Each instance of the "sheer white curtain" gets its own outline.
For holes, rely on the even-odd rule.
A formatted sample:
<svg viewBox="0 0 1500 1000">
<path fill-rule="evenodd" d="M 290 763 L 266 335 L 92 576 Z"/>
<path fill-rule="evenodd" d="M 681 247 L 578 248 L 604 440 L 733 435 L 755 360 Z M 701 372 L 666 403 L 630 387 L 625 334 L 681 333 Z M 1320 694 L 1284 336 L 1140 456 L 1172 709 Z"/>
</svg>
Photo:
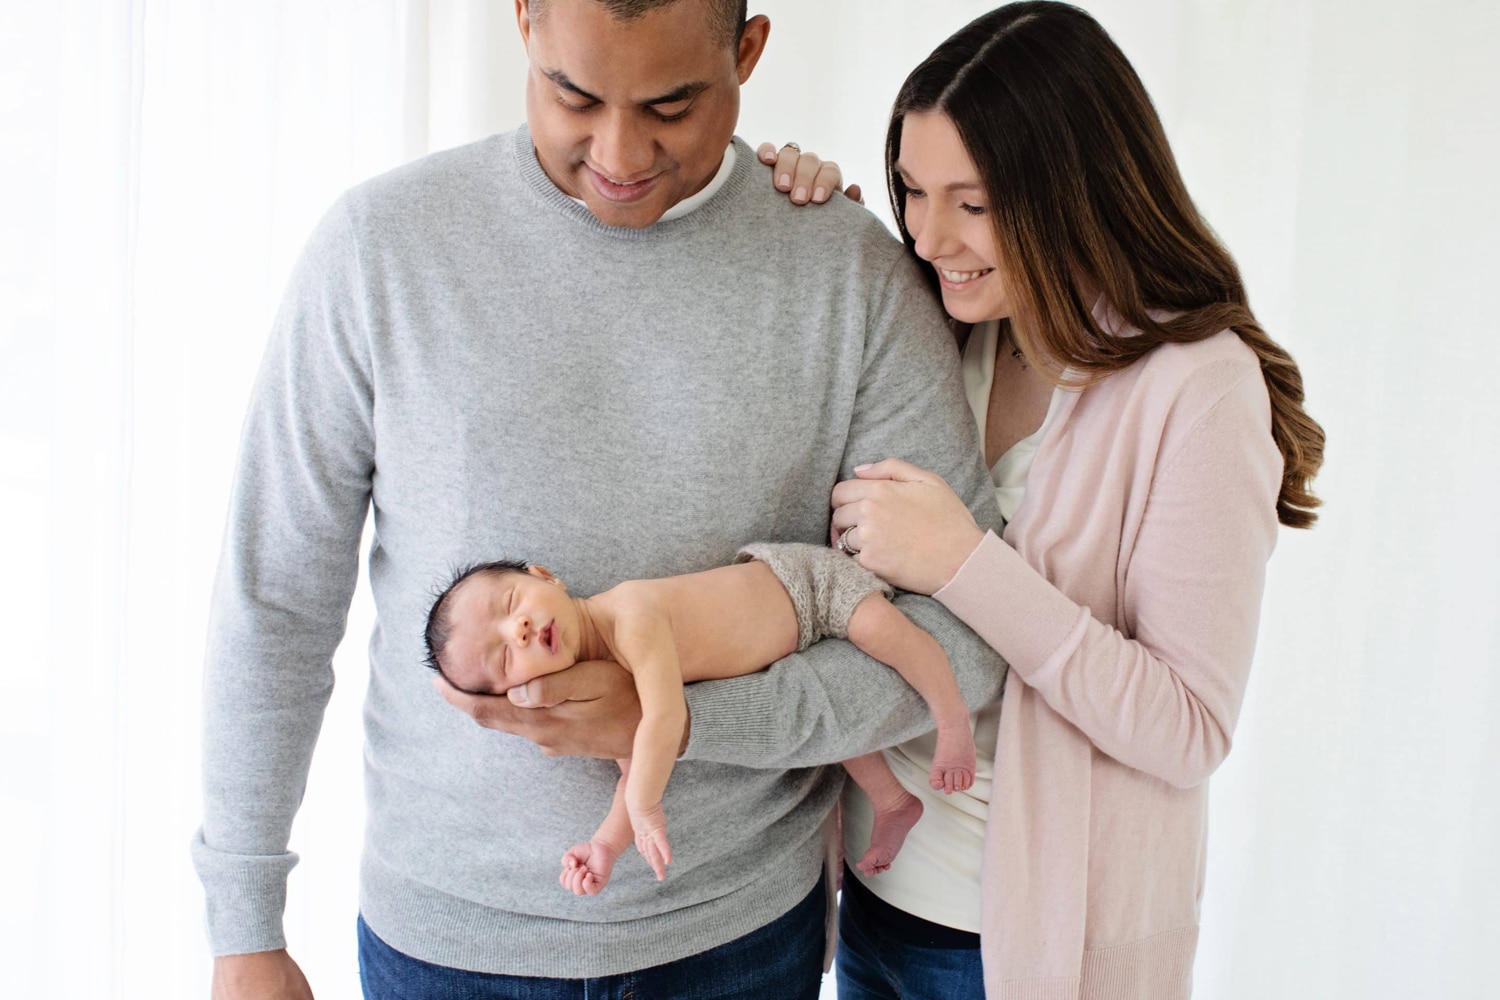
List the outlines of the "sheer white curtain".
<svg viewBox="0 0 1500 1000">
<path fill-rule="evenodd" d="M 521 118 L 522 61 L 507 0 L 12 0 L 0 6 L 0 522 L 5 539 L 0 601 L 0 957 L 8 994 L 82 998 L 204 995 L 207 971 L 199 895 L 185 844 L 198 819 L 199 666 L 209 590 L 244 400 L 284 278 L 310 226 L 343 187 L 423 153 L 508 127 Z M 1500 327 L 1491 304 L 1500 204 L 1491 176 L 1500 146 L 1500 77 L 1488 59 L 1500 9 L 1460 0 L 1418 7 L 1381 0 L 1104 0 L 1087 3 L 1129 52 L 1156 98 L 1198 203 L 1241 260 L 1259 315 L 1303 363 L 1312 410 L 1329 431 L 1325 522 L 1312 534 L 1285 532 L 1273 564 L 1258 659 L 1235 753 L 1217 777 L 1197 996 L 1215 999 L 1488 995 L 1486 949 L 1500 938 L 1500 782 L 1497 492 L 1500 416 L 1491 383 L 1500 364 Z M 951 30 L 992 5 L 968 0 L 752 1 L 774 20 L 770 49 L 745 95 L 742 135 L 797 142 L 840 158 L 882 215 L 880 148 L 888 105 L 904 73 Z M 339 681 L 292 844 L 305 858 L 292 877 L 288 936 L 322 999 L 356 996 L 351 937 L 361 813 L 359 724 L 369 605 L 359 598 L 337 664 Z"/>
<path fill-rule="evenodd" d="M 0 758 L 5 780 L 0 795 L 0 959 L 8 995 L 93 998 L 204 995 L 207 981 L 200 894 L 183 848 L 198 819 L 199 674 L 208 595 L 244 402 L 285 276 L 309 229 L 341 189 L 411 158 L 506 127 L 521 116 L 519 51 L 509 4 L 473 0 L 11 0 L 0 6 L 0 154 L 4 210 L 0 236 L 0 522 L 7 538 L 0 606 Z M 287 922 L 304 965 L 325 998 L 356 995 L 350 964 L 360 817 L 358 712 L 368 602 L 361 596 L 339 664 L 340 689 L 295 839 L 310 861 L 294 878 Z"/>
</svg>

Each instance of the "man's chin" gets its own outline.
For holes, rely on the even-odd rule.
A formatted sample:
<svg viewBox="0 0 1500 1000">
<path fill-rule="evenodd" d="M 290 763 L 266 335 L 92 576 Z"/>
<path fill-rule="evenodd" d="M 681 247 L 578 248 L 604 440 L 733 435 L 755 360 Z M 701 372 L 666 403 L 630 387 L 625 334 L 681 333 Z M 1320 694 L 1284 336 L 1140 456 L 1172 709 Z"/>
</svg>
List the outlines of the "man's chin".
<svg viewBox="0 0 1500 1000">
<path fill-rule="evenodd" d="M 633 203 L 624 203 L 614 202 L 595 195 L 584 199 L 585 206 L 605 225 L 623 228 L 645 228 L 655 224 L 665 213 L 668 207 L 661 203 L 661 199 L 651 198 Z"/>
</svg>

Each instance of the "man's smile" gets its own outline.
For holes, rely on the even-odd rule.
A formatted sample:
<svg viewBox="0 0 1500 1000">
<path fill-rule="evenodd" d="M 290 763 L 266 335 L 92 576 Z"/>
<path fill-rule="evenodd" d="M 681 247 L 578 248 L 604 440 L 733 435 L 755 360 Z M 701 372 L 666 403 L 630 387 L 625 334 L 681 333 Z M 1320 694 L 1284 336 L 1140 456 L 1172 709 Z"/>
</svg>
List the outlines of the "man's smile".
<svg viewBox="0 0 1500 1000">
<path fill-rule="evenodd" d="M 583 167 L 591 184 L 602 197 L 614 203 L 627 204 L 641 200 L 652 192 L 662 176 L 660 173 L 642 180 L 626 183 L 617 183 L 584 163 Z"/>
</svg>

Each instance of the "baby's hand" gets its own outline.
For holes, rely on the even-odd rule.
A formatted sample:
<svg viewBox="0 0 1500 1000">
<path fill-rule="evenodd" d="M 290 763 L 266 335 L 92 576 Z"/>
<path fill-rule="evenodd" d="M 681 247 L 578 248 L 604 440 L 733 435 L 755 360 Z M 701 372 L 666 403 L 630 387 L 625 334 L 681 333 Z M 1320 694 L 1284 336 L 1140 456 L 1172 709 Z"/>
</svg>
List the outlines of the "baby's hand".
<svg viewBox="0 0 1500 1000">
<path fill-rule="evenodd" d="M 665 816 L 661 804 L 643 809 L 630 809 L 631 824 L 635 832 L 635 842 L 639 852 L 651 866 L 659 881 L 665 880 L 665 867 L 671 863 L 671 851 L 666 832 Z"/>
<path fill-rule="evenodd" d="M 570 848 L 562 857 L 563 868 L 559 880 L 561 885 L 576 895 L 596 895 L 607 885 L 617 858 L 623 849 L 596 838 Z"/>
</svg>

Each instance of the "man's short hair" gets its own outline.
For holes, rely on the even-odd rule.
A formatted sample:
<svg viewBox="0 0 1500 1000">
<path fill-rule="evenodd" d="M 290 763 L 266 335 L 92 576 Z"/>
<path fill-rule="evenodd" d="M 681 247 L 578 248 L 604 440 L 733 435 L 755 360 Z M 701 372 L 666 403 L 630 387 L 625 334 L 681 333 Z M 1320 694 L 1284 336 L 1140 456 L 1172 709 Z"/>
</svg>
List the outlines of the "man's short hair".
<svg viewBox="0 0 1500 1000">
<path fill-rule="evenodd" d="M 747 0 L 691 0 L 707 5 L 716 36 L 726 45 L 737 47 L 742 36 L 747 18 Z M 628 21 L 638 19 L 653 10 L 669 6 L 682 0 L 591 0 L 602 6 L 617 20 Z M 528 0 L 528 12 L 533 23 L 541 23 L 552 0 Z"/>
</svg>

